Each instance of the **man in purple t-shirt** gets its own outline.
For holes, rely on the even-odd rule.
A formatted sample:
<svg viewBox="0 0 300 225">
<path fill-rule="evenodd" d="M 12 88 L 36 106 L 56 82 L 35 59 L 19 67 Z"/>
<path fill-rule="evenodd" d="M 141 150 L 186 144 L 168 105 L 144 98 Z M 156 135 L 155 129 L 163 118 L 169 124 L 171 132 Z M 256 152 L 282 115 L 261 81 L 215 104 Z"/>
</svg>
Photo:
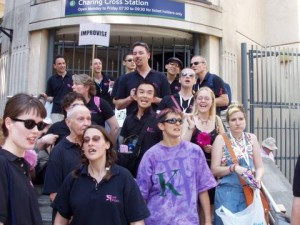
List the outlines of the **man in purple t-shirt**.
<svg viewBox="0 0 300 225">
<path fill-rule="evenodd" d="M 158 117 L 158 127 L 163 133 L 163 140 L 148 150 L 143 157 L 138 169 L 137 182 L 143 196 L 152 215 L 144 221 L 146 225 L 159 224 L 195 225 L 199 223 L 197 208 L 198 200 L 200 202 L 205 214 L 205 224 L 211 224 L 210 203 L 209 201 L 208 190 L 216 186 L 216 182 L 206 162 L 203 152 L 200 147 L 192 143 L 180 139 L 182 119 L 183 114 L 176 109 L 170 109 L 168 108 L 161 111 Z"/>
</svg>

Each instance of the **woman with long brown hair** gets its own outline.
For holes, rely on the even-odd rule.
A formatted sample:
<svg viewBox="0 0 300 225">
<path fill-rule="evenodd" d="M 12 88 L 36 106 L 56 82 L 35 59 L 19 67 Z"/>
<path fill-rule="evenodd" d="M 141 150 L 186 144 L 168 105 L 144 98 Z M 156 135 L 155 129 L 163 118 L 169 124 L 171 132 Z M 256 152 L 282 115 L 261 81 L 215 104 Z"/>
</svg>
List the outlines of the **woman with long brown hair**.
<svg viewBox="0 0 300 225">
<path fill-rule="evenodd" d="M 80 225 L 84 224 L 93 225 L 97 225 L 101 220 L 101 224 L 110 225 L 126 225 L 130 222 L 130 225 L 143 225 L 145 218 L 149 216 L 149 212 L 139 190 L 138 186 L 128 170 L 115 164 L 116 158 L 116 153 L 113 149 L 113 143 L 103 127 L 96 125 L 92 125 L 85 130 L 83 137 L 82 152 L 82 167 L 71 174 L 66 178 L 54 201 L 53 206 L 58 211 L 53 225 Z"/>
</svg>

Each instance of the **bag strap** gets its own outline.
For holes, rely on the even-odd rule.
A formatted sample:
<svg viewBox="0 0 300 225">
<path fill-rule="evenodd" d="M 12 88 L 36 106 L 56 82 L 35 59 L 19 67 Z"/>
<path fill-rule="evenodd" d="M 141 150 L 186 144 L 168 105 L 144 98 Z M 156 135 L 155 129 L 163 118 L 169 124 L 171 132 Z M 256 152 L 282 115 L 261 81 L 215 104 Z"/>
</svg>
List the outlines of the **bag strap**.
<svg viewBox="0 0 300 225">
<path fill-rule="evenodd" d="M 225 144 L 227 147 L 232 158 L 233 163 L 237 165 L 239 165 L 237 158 L 233 150 L 232 145 L 229 138 L 228 137 L 226 133 L 223 133 L 222 136 L 224 140 Z M 246 183 L 239 175 L 239 179 L 242 186 L 243 188 L 246 184 Z"/>
<path fill-rule="evenodd" d="M 139 156 L 140 152 L 140 150 L 141 144 L 147 132 L 147 128 L 150 123 L 150 122 L 149 118 L 144 124 L 140 130 L 139 134 L 140 132 L 140 134 L 137 142 L 135 146 L 135 152 L 137 149 L 137 153 L 136 156 Z"/>
<path fill-rule="evenodd" d="M 98 109 L 101 114 L 100 103 L 100 97 L 98 96 L 94 96 L 94 102 Z"/>
<path fill-rule="evenodd" d="M 182 111 L 182 110 L 175 98 L 174 95 L 170 95 L 170 97 L 178 110 Z"/>
<path fill-rule="evenodd" d="M 13 202 L 14 204 L 14 195 L 12 181 L 10 173 L 9 165 L 8 164 L 8 159 L 6 162 L 6 172 L 8 185 L 9 201 L 10 210 L 12 222 L 12 225 L 16 225 L 16 219 L 14 211 Z"/>
</svg>

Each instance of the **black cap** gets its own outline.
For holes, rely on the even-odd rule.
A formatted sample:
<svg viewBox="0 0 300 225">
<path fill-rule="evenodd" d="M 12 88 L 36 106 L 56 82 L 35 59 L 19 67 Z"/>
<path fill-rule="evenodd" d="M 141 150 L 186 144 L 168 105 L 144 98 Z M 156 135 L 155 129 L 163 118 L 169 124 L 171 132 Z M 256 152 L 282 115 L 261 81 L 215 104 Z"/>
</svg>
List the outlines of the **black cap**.
<svg viewBox="0 0 300 225">
<path fill-rule="evenodd" d="M 172 62 L 174 62 L 178 63 L 178 64 L 181 70 L 183 68 L 183 64 L 181 60 L 179 58 L 175 57 L 173 57 L 169 58 L 166 62 L 166 64 L 168 64 Z"/>
</svg>

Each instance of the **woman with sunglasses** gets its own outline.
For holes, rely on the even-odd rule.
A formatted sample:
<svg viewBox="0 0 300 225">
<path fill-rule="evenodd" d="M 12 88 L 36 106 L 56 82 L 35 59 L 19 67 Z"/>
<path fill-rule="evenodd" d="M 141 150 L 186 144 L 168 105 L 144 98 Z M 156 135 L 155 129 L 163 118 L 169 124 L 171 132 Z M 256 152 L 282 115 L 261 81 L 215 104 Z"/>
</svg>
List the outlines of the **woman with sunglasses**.
<svg viewBox="0 0 300 225">
<path fill-rule="evenodd" d="M 246 121 L 245 112 L 243 106 L 238 104 L 233 104 L 228 107 L 226 118 L 230 130 L 225 137 L 229 141 L 227 145 L 222 135 L 218 135 L 213 145 L 212 156 L 211 169 L 214 175 L 220 179 L 216 188 L 215 199 L 215 208 L 217 209 L 223 205 L 234 214 L 243 210 L 247 207 L 242 185 L 240 179 L 244 178 L 247 185 L 251 186 L 254 189 L 262 187 L 260 183 L 264 173 L 264 171 L 259 143 L 256 136 L 253 134 L 244 132 L 246 125 Z M 221 219 L 215 212 L 214 223 L 216 225 L 224 225 Z"/>
<path fill-rule="evenodd" d="M 34 148 L 35 142 L 46 125 L 43 120 L 46 116 L 46 111 L 43 105 L 38 99 L 26 94 L 17 94 L 7 101 L 4 111 L 2 129 L 5 140 L 0 151 L 0 225 L 22 224 L 27 225 L 41 225 L 42 221 L 39 209 L 36 193 L 29 177 L 29 164 L 25 161 L 24 156 L 26 150 Z"/>
<path fill-rule="evenodd" d="M 116 158 L 116 153 L 113 149 L 113 143 L 103 127 L 96 125 L 92 125 L 86 129 L 83 135 L 83 139 L 82 148 L 83 152 L 82 157 L 82 167 L 67 176 L 56 197 L 52 207 L 58 211 L 53 225 L 80 225 L 84 224 L 93 225 L 103 224 L 108 225 L 143 225 L 145 218 L 149 216 L 149 212 L 139 190 L 138 186 L 128 170 L 115 164 Z"/>
<path fill-rule="evenodd" d="M 163 134 L 163 140 L 149 149 L 144 155 L 138 169 L 137 180 L 138 185 L 150 211 L 151 215 L 145 220 L 146 224 L 179 224 L 192 225 L 199 224 L 197 205 L 199 200 L 205 213 L 205 225 L 212 224 L 210 213 L 210 208 L 208 190 L 216 186 L 216 182 L 206 162 L 203 152 L 198 146 L 190 142 L 181 140 L 181 125 L 183 121 L 183 113 L 175 108 L 168 108 L 161 111 L 157 116 L 158 126 Z"/>
</svg>

